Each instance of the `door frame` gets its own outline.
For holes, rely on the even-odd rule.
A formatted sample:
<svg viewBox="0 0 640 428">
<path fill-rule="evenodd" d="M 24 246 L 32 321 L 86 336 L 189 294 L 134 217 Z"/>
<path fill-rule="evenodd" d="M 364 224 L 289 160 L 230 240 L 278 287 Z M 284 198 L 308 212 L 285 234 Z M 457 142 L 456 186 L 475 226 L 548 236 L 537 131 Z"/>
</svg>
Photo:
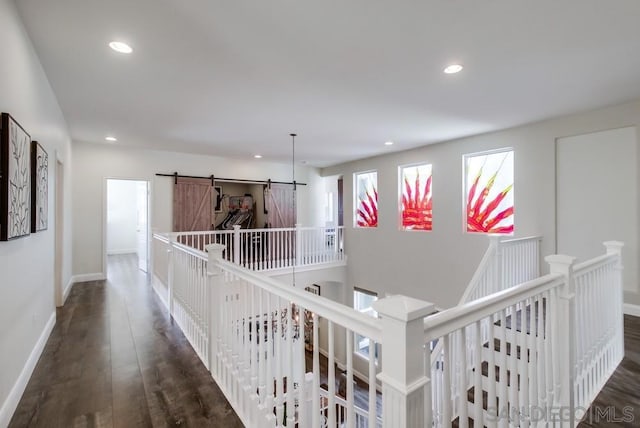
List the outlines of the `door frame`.
<svg viewBox="0 0 640 428">
<path fill-rule="evenodd" d="M 64 263 L 65 259 L 64 248 L 64 224 L 65 220 L 64 215 L 64 161 L 59 156 L 59 154 L 56 150 L 55 165 L 55 180 L 54 213 L 55 217 L 54 250 L 54 285 L 53 294 L 56 307 L 60 307 L 64 305 L 65 301 L 65 284 L 63 284 L 64 276 Z"/>
<path fill-rule="evenodd" d="M 150 252 L 151 246 L 151 231 L 152 209 L 152 181 L 145 178 L 117 177 L 110 176 L 103 178 L 103 194 L 102 249 L 102 270 L 104 278 L 107 279 L 108 272 L 107 253 L 107 233 L 108 227 L 107 223 L 108 195 L 107 191 L 108 187 L 108 181 L 113 180 L 143 182 L 147 182 L 147 228 L 146 232 L 147 240 L 147 270 L 146 274 L 151 274 L 149 270 L 151 254 Z"/>
</svg>

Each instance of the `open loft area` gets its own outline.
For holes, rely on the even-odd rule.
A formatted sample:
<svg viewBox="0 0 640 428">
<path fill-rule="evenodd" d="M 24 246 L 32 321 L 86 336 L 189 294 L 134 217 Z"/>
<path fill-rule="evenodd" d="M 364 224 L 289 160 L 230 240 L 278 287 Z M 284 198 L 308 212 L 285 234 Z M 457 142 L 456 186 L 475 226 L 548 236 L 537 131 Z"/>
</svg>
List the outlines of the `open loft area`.
<svg viewBox="0 0 640 428">
<path fill-rule="evenodd" d="M 410 1 L 399 4 L 364 1 L 311 3 L 117 0 L 102 4 L 76 0 L 0 0 L 0 40 L 4 41 L 0 93 L 0 348 L 13 351 L 0 353 L 0 428 L 20 420 L 38 420 L 29 404 L 19 405 L 29 381 L 40 355 L 48 355 L 47 346 L 84 323 L 73 318 L 106 307 L 94 297 L 145 295 L 156 325 L 166 326 L 192 355 L 182 355 L 215 380 L 244 426 L 299 424 L 305 421 L 364 426 L 398 426 L 402 413 L 383 409 L 402 375 L 388 368 L 425 367 L 403 378 L 423 383 L 434 404 L 414 412 L 437 426 L 491 421 L 490 402 L 538 406 L 612 404 L 594 399 L 617 369 L 632 364 L 622 338 L 635 338 L 636 330 L 622 331 L 622 314 L 640 316 L 639 254 L 640 226 L 640 55 L 640 5 L 637 1 L 491 2 Z M 414 339 L 398 344 L 385 325 L 394 316 L 413 324 Z M 80 405 L 67 422 L 99 414 Z M 312 398 L 305 408 L 296 403 L 306 387 Z M 86 314 L 100 326 L 107 312 Z M 94 364 L 92 352 L 72 364 Z M 521 416 L 533 423 L 532 412 L 511 416 L 508 425 Z M 498 379 L 490 388 L 487 374 L 495 369 Z M 390 348 L 408 351 L 392 361 Z M 529 355 L 550 355 L 523 361 L 522 349 Z M 585 308 L 604 314 L 590 319 Z M 446 361 L 468 361 L 454 369 Z M 517 371 L 517 383 L 503 381 Z M 270 357 L 254 359 L 256 349 Z M 132 329 L 146 324 L 132 319 Z"/>
</svg>

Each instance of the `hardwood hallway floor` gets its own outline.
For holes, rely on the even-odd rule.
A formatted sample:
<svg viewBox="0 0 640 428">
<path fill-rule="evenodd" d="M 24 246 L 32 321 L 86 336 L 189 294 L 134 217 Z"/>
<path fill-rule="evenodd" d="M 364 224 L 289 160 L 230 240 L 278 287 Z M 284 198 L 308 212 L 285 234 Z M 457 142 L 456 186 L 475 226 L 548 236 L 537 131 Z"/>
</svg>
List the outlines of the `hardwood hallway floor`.
<svg viewBox="0 0 640 428">
<path fill-rule="evenodd" d="M 176 324 L 170 320 L 164 307 L 146 281 L 146 276 L 137 269 L 135 256 L 109 256 L 109 280 L 74 284 L 64 308 L 58 308 L 57 322 L 11 422 L 9 427 L 62 427 L 243 427 L 240 421 Z"/>
</svg>

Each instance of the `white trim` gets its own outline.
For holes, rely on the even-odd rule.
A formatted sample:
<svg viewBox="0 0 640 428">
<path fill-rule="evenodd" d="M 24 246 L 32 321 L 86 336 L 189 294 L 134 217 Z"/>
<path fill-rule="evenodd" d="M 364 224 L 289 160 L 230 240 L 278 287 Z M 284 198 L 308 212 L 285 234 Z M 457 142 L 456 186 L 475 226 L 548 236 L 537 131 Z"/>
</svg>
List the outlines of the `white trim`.
<svg viewBox="0 0 640 428">
<path fill-rule="evenodd" d="M 29 380 L 42 353 L 49 337 L 56 323 L 56 313 L 54 309 L 51 315 L 26 362 L 18 378 L 12 388 L 7 398 L 0 409 L 0 426 L 7 427 L 15 411 L 26 388 Z"/>
<path fill-rule="evenodd" d="M 152 286 L 152 287 L 154 291 L 157 295 L 159 299 L 163 304 L 168 311 L 169 307 L 169 306 L 167 301 L 165 297 L 161 292 L 159 287 L 166 287 L 158 277 L 154 274 L 153 273 Z"/>
<path fill-rule="evenodd" d="M 640 305 L 636 305 L 630 304 L 625 303 L 623 306 L 624 314 L 633 316 L 640 317 Z"/>
<path fill-rule="evenodd" d="M 369 383 L 369 378 L 354 368 L 353 371 L 353 375 L 357 378 L 363 382 L 367 384 Z M 338 369 L 346 373 L 347 367 L 343 364 L 337 359 L 339 358 L 334 357 L 334 361 Z M 328 359 L 328 352 L 320 347 L 319 353 Z M 381 393 L 381 389 L 379 387 L 378 382 L 376 382 L 376 390 Z M 362 357 L 354 353 L 354 356 Z"/>
<path fill-rule="evenodd" d="M 295 267 L 295 272 L 298 273 L 318 270 L 345 267 L 347 266 L 347 261 L 345 256 L 345 259 L 341 261 L 333 261 L 331 262 L 314 264 L 298 266 Z M 263 274 L 270 277 L 291 274 L 293 273 L 293 267 L 284 267 L 286 268 L 281 268 L 266 270 L 262 270 L 254 271 L 257 273 Z"/>
<path fill-rule="evenodd" d="M 127 249 L 111 250 L 107 251 L 107 255 L 115 255 L 132 254 L 136 254 L 137 252 L 137 248 L 132 248 L 134 249 Z"/>
<path fill-rule="evenodd" d="M 62 301 L 62 305 L 64 305 L 65 304 L 72 287 L 74 283 L 73 278 L 74 277 L 71 277 L 63 291 Z"/>
<path fill-rule="evenodd" d="M 148 273 L 150 268 L 151 258 L 150 259 L 151 252 L 152 232 L 151 234 L 152 214 L 152 202 L 151 198 L 152 192 L 152 181 L 147 178 L 124 177 L 108 176 L 103 176 L 102 195 L 102 267 L 104 274 L 102 279 L 106 279 L 106 273 L 108 270 L 107 255 L 108 257 L 107 246 L 107 238 L 108 224 L 107 226 L 108 196 L 107 192 L 109 180 L 143 182 L 147 183 L 147 266 L 146 273 Z M 137 253 L 137 249 L 133 252 Z"/>
<path fill-rule="evenodd" d="M 103 273 L 90 273 L 88 274 L 81 274 L 72 276 L 71 281 L 73 283 L 86 282 L 91 281 L 95 281 L 106 280 L 106 275 Z"/>
</svg>

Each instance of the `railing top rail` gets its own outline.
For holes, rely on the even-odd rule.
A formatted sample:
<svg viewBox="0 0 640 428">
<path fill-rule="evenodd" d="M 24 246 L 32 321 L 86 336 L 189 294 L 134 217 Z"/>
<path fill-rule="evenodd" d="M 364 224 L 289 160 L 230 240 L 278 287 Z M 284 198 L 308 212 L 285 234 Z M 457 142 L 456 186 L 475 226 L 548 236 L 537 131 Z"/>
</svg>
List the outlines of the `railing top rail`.
<svg viewBox="0 0 640 428">
<path fill-rule="evenodd" d="M 574 265 L 573 271 L 575 277 L 584 273 L 590 270 L 616 260 L 617 256 L 614 254 L 605 254 L 594 258 Z"/>
<path fill-rule="evenodd" d="M 526 282 L 518 286 L 504 290 L 468 303 L 451 308 L 425 318 L 424 322 L 425 332 L 425 342 L 427 342 L 457 330 L 528 298 L 534 296 L 563 284 L 564 278 L 561 274 L 551 274 Z"/>
<path fill-rule="evenodd" d="M 527 237 L 518 238 L 502 240 L 499 242 L 502 244 L 510 245 L 508 244 L 515 244 L 520 243 L 526 241 L 540 241 L 542 240 L 542 236 L 531 236 Z"/>
<path fill-rule="evenodd" d="M 495 255 L 497 248 L 495 241 L 491 241 L 489 246 L 485 252 L 469 284 L 469 285 L 465 290 L 459 301 L 459 305 L 467 302 L 470 296 L 474 291 L 475 287 L 480 280 L 480 279 L 484 274 L 485 270 L 493 256 Z"/>
<path fill-rule="evenodd" d="M 277 228 L 263 228 L 241 229 L 238 231 L 242 233 L 261 232 L 293 231 L 300 230 L 315 230 L 338 229 L 344 229 L 344 226 L 301 226 L 297 227 Z M 217 229 L 216 230 L 186 231 L 162 233 L 157 233 L 158 235 L 171 236 L 186 236 L 212 234 L 230 234 L 234 233 L 234 229 Z"/>
<path fill-rule="evenodd" d="M 382 332 L 379 320 L 359 312 L 349 307 L 335 302 L 324 297 L 315 295 L 301 289 L 287 285 L 273 279 L 238 266 L 224 260 L 217 260 L 216 264 L 223 270 L 231 273 L 241 279 L 249 282 L 269 292 L 315 313 L 320 316 L 360 334 L 371 338 L 377 342 L 382 344 Z"/>
<path fill-rule="evenodd" d="M 221 229 L 216 229 L 216 230 L 194 231 L 193 231 L 171 232 L 175 236 L 191 236 L 198 235 L 219 234 L 223 234 L 232 233 L 235 231 L 231 230 Z"/>
<path fill-rule="evenodd" d="M 168 234 L 162 233 L 153 233 L 152 237 L 155 239 L 165 243 L 169 243 L 169 239 Z"/>
<path fill-rule="evenodd" d="M 239 232 L 243 233 L 264 232 L 286 231 L 291 232 L 296 231 L 296 227 L 289 227 L 287 228 L 269 228 L 249 229 L 240 229 Z"/>
<path fill-rule="evenodd" d="M 208 256 L 206 252 L 196 249 L 187 245 L 182 244 L 177 242 L 172 242 L 172 246 L 177 249 L 192 256 L 202 259 L 206 261 L 208 260 Z"/>
</svg>

